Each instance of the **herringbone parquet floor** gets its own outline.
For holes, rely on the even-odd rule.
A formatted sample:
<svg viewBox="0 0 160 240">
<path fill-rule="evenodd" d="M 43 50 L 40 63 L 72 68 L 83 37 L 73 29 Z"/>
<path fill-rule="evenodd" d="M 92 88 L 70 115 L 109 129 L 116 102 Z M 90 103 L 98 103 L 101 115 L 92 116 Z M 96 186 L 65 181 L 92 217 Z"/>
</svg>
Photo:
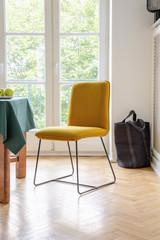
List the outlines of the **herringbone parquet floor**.
<svg viewBox="0 0 160 240">
<path fill-rule="evenodd" d="M 117 177 L 117 182 L 113 185 L 101 189 L 80 197 L 77 193 L 75 186 L 61 183 L 51 183 L 41 186 L 35 188 L 33 184 L 33 178 L 35 162 L 35 158 L 28 158 L 27 165 L 27 175 L 26 179 L 16 179 L 14 173 L 15 167 L 13 163 L 11 166 L 11 199 L 10 204 L 6 205 L 0 204 L 0 240 L 83 240 L 160 240 L 160 178 L 155 174 L 151 168 L 135 169 L 125 169 L 118 167 L 116 163 L 112 163 Z M 103 183 L 111 177 L 110 173 L 105 167 L 104 157 L 80 157 L 81 182 L 96 184 Z M 67 158 L 57 157 L 41 158 L 39 174 L 39 179 L 42 179 L 65 174 L 68 168 L 68 162 Z"/>
</svg>

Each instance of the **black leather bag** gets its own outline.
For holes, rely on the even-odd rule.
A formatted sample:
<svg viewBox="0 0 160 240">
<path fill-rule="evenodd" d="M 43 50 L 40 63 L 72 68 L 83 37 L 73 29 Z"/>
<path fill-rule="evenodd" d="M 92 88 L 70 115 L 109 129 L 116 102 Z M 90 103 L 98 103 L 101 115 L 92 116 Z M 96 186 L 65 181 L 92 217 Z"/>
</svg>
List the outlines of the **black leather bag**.
<svg viewBox="0 0 160 240">
<path fill-rule="evenodd" d="M 137 168 L 150 166 L 150 129 L 149 122 L 145 122 L 141 119 L 136 119 L 136 115 L 135 111 L 132 110 L 125 119 L 121 122 L 114 123 L 114 137 L 116 150 L 117 160 L 118 165 L 125 168 Z M 132 114 L 133 116 L 133 121 L 126 121 L 126 119 L 130 117 Z"/>
</svg>

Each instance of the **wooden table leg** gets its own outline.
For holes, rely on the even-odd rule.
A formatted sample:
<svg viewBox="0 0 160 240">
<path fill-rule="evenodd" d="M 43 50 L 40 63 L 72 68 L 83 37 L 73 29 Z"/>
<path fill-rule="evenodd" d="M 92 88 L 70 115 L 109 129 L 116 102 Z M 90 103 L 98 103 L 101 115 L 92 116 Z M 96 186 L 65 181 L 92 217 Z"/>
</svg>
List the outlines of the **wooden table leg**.
<svg viewBox="0 0 160 240">
<path fill-rule="evenodd" d="M 18 159 L 18 161 L 16 163 L 16 177 L 19 178 L 25 178 L 26 176 L 26 143 L 25 146 L 21 149 L 17 155 Z M 26 139 L 26 132 L 24 132 L 24 135 Z"/>
<path fill-rule="evenodd" d="M 9 203 L 10 199 L 10 152 L 3 144 L 3 138 L 4 137 L 0 136 L 0 203 Z"/>
</svg>

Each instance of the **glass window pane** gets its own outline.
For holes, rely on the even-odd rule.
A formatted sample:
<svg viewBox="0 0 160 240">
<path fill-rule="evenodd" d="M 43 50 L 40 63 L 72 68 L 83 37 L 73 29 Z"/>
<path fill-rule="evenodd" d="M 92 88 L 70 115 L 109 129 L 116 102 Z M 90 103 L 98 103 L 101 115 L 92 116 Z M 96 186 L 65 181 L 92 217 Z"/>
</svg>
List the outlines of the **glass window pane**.
<svg viewBox="0 0 160 240">
<path fill-rule="evenodd" d="M 15 81 L 21 80 L 20 81 L 24 80 L 31 81 L 44 81 L 45 77 L 45 48 L 44 37 L 42 36 L 8 36 L 7 39 L 7 60 L 8 80 Z"/>
<path fill-rule="evenodd" d="M 45 127 L 45 89 L 44 85 L 25 85 L 21 85 L 15 84 L 17 85 L 10 85 L 10 84 L 7 86 L 13 90 L 14 90 L 14 96 L 23 97 L 27 97 L 30 103 L 34 116 L 35 124 L 37 129 Z"/>
<path fill-rule="evenodd" d="M 71 91 L 72 85 L 61 85 L 61 125 L 63 126 L 67 125 L 68 114 L 69 104 Z"/>
<path fill-rule="evenodd" d="M 61 0 L 60 8 L 61 33 L 62 32 L 66 33 L 69 32 L 98 32 L 98 0 Z"/>
<path fill-rule="evenodd" d="M 44 32 L 44 0 L 6 0 L 6 22 L 7 32 Z"/>
<path fill-rule="evenodd" d="M 98 36 L 64 36 L 66 37 L 61 37 L 61 80 L 65 81 L 69 80 L 80 81 L 86 80 L 89 81 L 98 80 Z"/>
</svg>

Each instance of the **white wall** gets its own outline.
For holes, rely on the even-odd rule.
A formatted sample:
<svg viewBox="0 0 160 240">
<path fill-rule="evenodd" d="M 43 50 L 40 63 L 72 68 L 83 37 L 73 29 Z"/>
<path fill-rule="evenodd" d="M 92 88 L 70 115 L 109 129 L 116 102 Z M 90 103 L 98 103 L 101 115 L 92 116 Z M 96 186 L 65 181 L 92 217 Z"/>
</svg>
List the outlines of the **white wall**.
<svg viewBox="0 0 160 240">
<path fill-rule="evenodd" d="M 114 159 L 115 157 L 113 134 L 113 123 L 123 120 L 130 110 L 134 109 L 139 117 L 147 121 L 151 121 L 151 51 L 152 45 L 151 40 L 151 27 L 154 22 L 154 15 L 146 10 L 146 0 L 112 0 L 112 34 L 111 38 L 112 44 L 111 55 L 112 59 L 110 68 L 111 72 L 112 96 L 112 132 L 113 154 Z"/>
</svg>

